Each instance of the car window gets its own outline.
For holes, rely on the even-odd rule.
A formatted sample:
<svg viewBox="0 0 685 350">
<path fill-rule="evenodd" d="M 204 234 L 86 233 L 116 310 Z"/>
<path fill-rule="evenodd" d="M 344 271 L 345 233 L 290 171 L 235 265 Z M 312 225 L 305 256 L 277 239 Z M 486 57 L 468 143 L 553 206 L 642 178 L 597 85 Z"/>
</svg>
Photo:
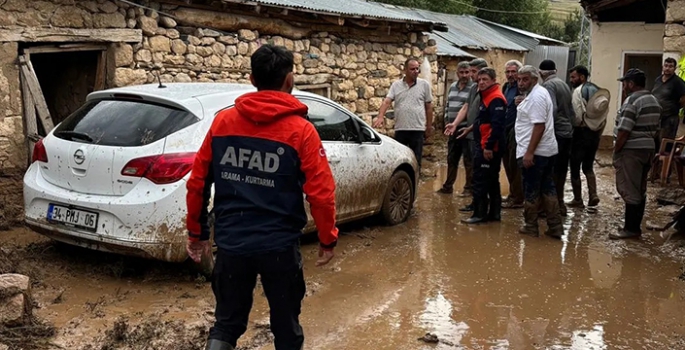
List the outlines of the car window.
<svg viewBox="0 0 685 350">
<path fill-rule="evenodd" d="M 120 100 L 93 100 L 85 104 L 62 122 L 55 131 L 54 135 L 59 138 L 109 146 L 124 146 L 135 147 L 155 142 L 173 133 L 199 121 L 197 117 L 186 111 L 168 106 L 138 101 Z"/>
<path fill-rule="evenodd" d="M 357 133 L 354 121 L 350 116 L 337 108 L 321 102 L 309 99 L 301 99 L 301 102 L 308 106 L 308 118 L 313 123 L 319 134 L 322 141 L 332 141 L 355 142 L 359 139 Z"/>
<path fill-rule="evenodd" d="M 360 126 L 362 137 L 362 142 L 371 143 L 377 143 L 381 142 L 381 139 L 377 135 L 368 125 L 361 123 L 360 122 Z"/>
</svg>

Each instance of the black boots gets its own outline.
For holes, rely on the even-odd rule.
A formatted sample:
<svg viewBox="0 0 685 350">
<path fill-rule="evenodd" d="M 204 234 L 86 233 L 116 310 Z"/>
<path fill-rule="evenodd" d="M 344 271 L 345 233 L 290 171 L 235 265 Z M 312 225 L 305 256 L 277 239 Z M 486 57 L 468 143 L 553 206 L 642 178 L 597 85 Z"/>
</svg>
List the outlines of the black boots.
<svg viewBox="0 0 685 350">
<path fill-rule="evenodd" d="M 638 238 L 642 235 L 641 225 L 644 214 L 646 204 L 646 200 L 644 200 L 639 204 L 630 204 L 626 203 L 625 210 L 625 223 L 623 228 L 617 232 L 610 233 L 609 238 L 616 239 Z"/>
<path fill-rule="evenodd" d="M 582 183 L 580 178 L 576 179 L 571 178 L 571 181 L 574 199 L 570 202 L 568 203 L 568 207 L 575 208 L 584 208 L 584 205 L 582 197 Z"/>
<path fill-rule="evenodd" d="M 480 199 L 475 199 L 472 204 L 473 208 L 473 214 L 470 218 L 466 219 L 462 219 L 462 222 L 469 224 L 475 224 L 487 222 L 488 207 L 488 203 Z"/>
<path fill-rule="evenodd" d="M 588 187 L 589 197 L 588 206 L 593 207 L 598 205 L 600 201 L 598 196 L 597 193 L 597 185 L 595 173 L 590 175 L 586 175 L 587 183 Z"/>
<path fill-rule="evenodd" d="M 209 339 L 205 348 L 205 350 L 232 350 L 236 349 L 233 346 L 226 342 L 214 339 Z"/>
<path fill-rule="evenodd" d="M 490 200 L 489 207 L 489 211 L 487 215 L 487 220 L 490 221 L 497 221 L 497 222 L 501 221 L 502 201 L 502 197 L 498 195 L 499 196 L 497 196 Z"/>
</svg>

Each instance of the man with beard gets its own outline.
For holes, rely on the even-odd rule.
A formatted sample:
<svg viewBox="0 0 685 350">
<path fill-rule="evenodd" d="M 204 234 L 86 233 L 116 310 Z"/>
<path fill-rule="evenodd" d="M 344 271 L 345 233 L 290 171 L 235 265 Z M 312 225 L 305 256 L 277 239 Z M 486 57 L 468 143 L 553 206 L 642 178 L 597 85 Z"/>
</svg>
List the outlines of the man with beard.
<svg viewBox="0 0 685 350">
<path fill-rule="evenodd" d="M 685 107 L 685 82 L 675 74 L 677 64 L 675 59 L 671 58 L 667 58 L 664 62 L 662 68 L 662 74 L 656 79 L 652 93 L 658 100 L 662 108 L 661 122 L 660 120 L 661 129 L 655 140 L 657 151 L 661 146 L 661 140 L 665 138 L 672 139 L 676 137 L 680 121 L 679 116 L 679 111 L 681 107 Z"/>
<path fill-rule="evenodd" d="M 609 103 L 609 92 L 605 89 L 601 89 L 593 83 L 587 81 L 590 72 L 583 66 L 575 66 L 570 71 L 570 81 L 574 87 L 572 104 L 575 112 L 574 128 L 570 163 L 571 175 L 571 181 L 574 199 L 567 206 L 574 208 L 584 208 L 582 196 L 582 184 L 580 174 L 581 167 L 586 177 L 588 190 L 588 207 L 598 206 L 600 200 L 597 194 L 597 184 L 594 169 L 594 160 L 606 122 L 606 113 Z M 597 105 L 603 110 L 603 114 L 596 116 L 591 114 Z"/>
<path fill-rule="evenodd" d="M 645 89 L 646 78 L 644 72 L 632 67 L 620 80 L 623 85 L 623 89 L 628 95 L 619 111 L 614 132 L 615 142 L 613 160 L 616 176 L 616 188 L 625 203 L 625 219 L 624 226 L 620 231 L 609 233 L 609 238 L 614 239 L 637 238 L 642 234 L 641 226 L 646 204 L 647 177 L 651 166 L 651 161 L 655 148 L 654 139 L 659 128 L 660 118 L 662 114 L 662 109 L 657 98 Z"/>
<path fill-rule="evenodd" d="M 458 171 L 459 160 L 463 157 L 464 166 L 466 170 L 466 179 L 464 187 L 464 192 L 471 191 L 472 171 L 472 150 L 469 143 L 466 139 L 457 139 L 457 134 L 453 134 L 449 136 L 447 147 L 448 145 L 447 161 L 448 165 L 447 176 L 445 182 L 438 193 L 451 194 L 453 191 L 453 186 L 456 180 Z M 458 81 L 453 83 L 449 88 L 447 105 L 445 111 L 446 124 L 452 123 L 457 119 L 457 115 L 466 104 L 471 90 L 475 84 L 470 78 L 469 63 L 464 61 L 459 63 L 457 69 Z M 468 126 L 465 119 L 458 126 L 457 133 Z"/>
<path fill-rule="evenodd" d="M 518 73 L 518 88 L 527 95 L 517 107 L 518 112 L 515 127 L 517 143 L 517 158 L 522 169 L 523 185 L 525 194 L 524 217 L 525 224 L 518 232 L 537 237 L 539 233 L 538 220 L 540 206 L 545 211 L 548 228 L 546 235 L 558 238 L 563 236 L 563 228 L 558 207 L 558 202 L 553 175 L 554 158 L 558 151 L 554 129 L 553 103 L 549 93 L 538 84 L 539 78 L 539 72 L 535 67 L 528 65 L 520 69 Z"/>
<path fill-rule="evenodd" d="M 554 176 L 557 196 L 559 203 L 559 209 L 561 216 L 566 216 L 567 210 L 564 201 L 564 188 L 569 166 L 569 161 L 571 150 L 573 132 L 573 128 L 571 122 L 575 117 L 575 113 L 572 107 L 572 93 L 568 85 L 557 76 L 556 63 L 551 60 L 543 60 L 539 66 L 541 78 L 543 79 L 542 85 L 548 90 L 554 106 L 554 114 L 555 136 L 557 140 L 558 152 L 554 163 Z"/>
<path fill-rule="evenodd" d="M 522 186 L 521 171 L 517 163 L 516 150 L 515 125 L 517 114 L 517 108 L 516 97 L 520 95 L 517 81 L 518 77 L 518 71 L 522 66 L 521 62 L 512 59 L 505 64 L 505 72 L 507 80 L 502 89 L 507 101 L 507 108 L 505 124 L 505 128 L 506 146 L 503 151 L 503 162 L 506 174 L 509 184 L 509 194 L 502 206 L 503 208 L 512 209 L 523 207 L 524 198 Z"/>
</svg>

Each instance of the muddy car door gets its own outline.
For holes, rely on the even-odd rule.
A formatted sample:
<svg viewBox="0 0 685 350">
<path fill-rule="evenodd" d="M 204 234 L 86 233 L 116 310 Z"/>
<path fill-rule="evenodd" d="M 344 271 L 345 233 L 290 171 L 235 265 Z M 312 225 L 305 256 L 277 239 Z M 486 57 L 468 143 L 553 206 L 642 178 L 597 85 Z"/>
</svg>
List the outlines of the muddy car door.
<svg viewBox="0 0 685 350">
<path fill-rule="evenodd" d="M 328 160 L 336 182 L 336 206 L 339 220 L 345 220 L 356 216 L 365 209 L 369 204 L 359 200 L 360 194 L 365 180 L 359 165 L 358 150 L 361 144 L 357 123 L 349 114 L 332 104 L 312 96 L 297 96 L 301 101 L 309 107 L 308 117 L 317 129 L 327 154 Z"/>
</svg>

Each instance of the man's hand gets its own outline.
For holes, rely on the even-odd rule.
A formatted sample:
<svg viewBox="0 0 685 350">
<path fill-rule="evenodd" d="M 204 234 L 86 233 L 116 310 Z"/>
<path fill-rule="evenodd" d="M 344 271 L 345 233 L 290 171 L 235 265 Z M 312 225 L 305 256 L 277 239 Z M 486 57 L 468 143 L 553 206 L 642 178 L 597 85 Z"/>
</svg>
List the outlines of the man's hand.
<svg viewBox="0 0 685 350">
<path fill-rule="evenodd" d="M 461 131 L 457 137 L 457 139 L 461 139 L 465 137 L 471 132 L 472 128 L 472 126 L 465 128 L 461 130 Z"/>
<path fill-rule="evenodd" d="M 431 125 L 430 125 L 426 127 L 424 136 L 425 136 L 426 139 L 430 138 L 433 135 L 434 131 L 434 127 Z"/>
<path fill-rule="evenodd" d="M 534 164 L 534 154 L 532 153 L 526 152 L 523 158 L 523 166 L 527 169 L 533 166 Z"/>
<path fill-rule="evenodd" d="M 444 135 L 449 136 L 453 135 L 456 130 L 456 123 L 448 123 L 445 127 Z"/>
<path fill-rule="evenodd" d="M 192 260 L 196 263 L 200 263 L 203 255 L 210 252 L 211 245 L 209 240 L 193 242 L 188 239 L 186 249 L 188 254 Z"/>
<path fill-rule="evenodd" d="M 318 267 L 323 266 L 329 263 L 333 258 L 335 254 L 334 253 L 332 249 L 330 250 L 324 250 L 326 249 L 320 247 L 319 250 L 319 255 L 318 253 L 319 258 L 316 263 L 317 268 Z"/>
<path fill-rule="evenodd" d="M 375 120 L 373 123 L 373 127 L 375 128 L 379 128 L 384 125 L 384 116 L 379 115 Z"/>
<path fill-rule="evenodd" d="M 489 161 L 493 159 L 493 152 L 494 151 L 485 149 L 483 152 L 483 155 L 485 159 Z"/>
<path fill-rule="evenodd" d="M 514 101 L 516 106 L 517 106 L 523 101 L 525 97 L 522 95 L 518 95 L 516 96 Z"/>
</svg>

